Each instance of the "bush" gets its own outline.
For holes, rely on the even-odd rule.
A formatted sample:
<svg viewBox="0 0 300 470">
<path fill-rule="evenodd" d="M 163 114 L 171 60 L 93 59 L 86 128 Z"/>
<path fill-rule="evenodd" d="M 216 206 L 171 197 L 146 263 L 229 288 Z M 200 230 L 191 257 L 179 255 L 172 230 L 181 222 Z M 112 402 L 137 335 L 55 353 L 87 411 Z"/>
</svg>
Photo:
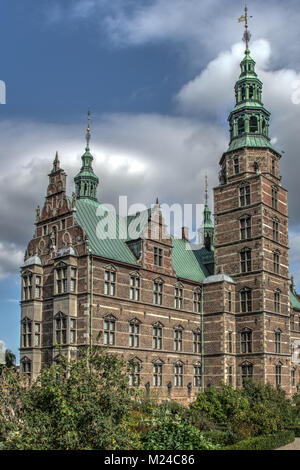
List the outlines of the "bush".
<svg viewBox="0 0 300 470">
<path fill-rule="evenodd" d="M 293 442 L 295 438 L 294 431 L 282 431 L 275 434 L 269 435 L 264 435 L 247 439 L 240 441 L 235 444 L 224 447 L 222 450 L 272 450 Z"/>
<path fill-rule="evenodd" d="M 174 418 L 166 423 L 161 424 L 155 427 L 148 432 L 143 439 L 143 449 L 146 450 L 211 450 L 219 448 L 207 440 L 198 429 L 191 425 L 179 420 L 178 418 Z"/>
<path fill-rule="evenodd" d="M 237 440 L 236 436 L 231 431 L 227 431 L 215 430 L 213 431 L 207 431 L 202 433 L 205 439 L 209 441 L 213 444 L 217 444 L 223 447 L 227 445 L 234 444 Z"/>
<path fill-rule="evenodd" d="M 140 449 L 139 434 L 134 432 L 129 432 L 128 420 L 134 389 L 130 389 L 125 363 L 116 355 L 98 351 L 95 347 L 90 353 L 86 353 L 79 361 L 68 363 L 63 360 L 59 363 L 43 370 L 37 380 L 22 398 L 21 404 L 17 410 L 17 420 L 13 415 L 14 409 L 10 414 L 11 428 L 8 427 L 0 414 L 0 429 L 6 426 L 8 432 L 5 436 L 5 449 L 30 450 L 72 450 L 105 449 L 109 450 L 124 449 Z M 14 388 L 10 388 L 12 398 Z"/>
</svg>

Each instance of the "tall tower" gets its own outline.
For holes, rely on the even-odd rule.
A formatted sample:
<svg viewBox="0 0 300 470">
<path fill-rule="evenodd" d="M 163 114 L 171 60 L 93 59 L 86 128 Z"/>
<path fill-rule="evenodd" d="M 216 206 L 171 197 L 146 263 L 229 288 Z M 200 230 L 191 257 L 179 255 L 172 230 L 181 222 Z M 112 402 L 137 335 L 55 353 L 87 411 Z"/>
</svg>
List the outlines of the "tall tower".
<svg viewBox="0 0 300 470">
<path fill-rule="evenodd" d="M 89 146 L 90 138 L 90 111 L 88 111 L 88 124 L 86 136 L 86 145 L 85 152 L 82 156 L 82 166 L 79 173 L 74 178 L 76 194 L 77 199 L 83 199 L 81 198 L 89 199 L 97 201 L 97 188 L 99 181 L 98 177 L 95 174 L 92 167 L 93 156 L 91 155 Z"/>
<path fill-rule="evenodd" d="M 269 124 L 270 114 L 265 108 L 262 102 L 262 83 L 255 72 L 255 61 L 251 58 L 248 46 L 250 35 L 247 28 L 247 8 L 240 20 L 245 22 L 245 30 L 244 39 L 246 43 L 245 55 L 240 65 L 241 73 L 235 85 L 235 94 L 236 104 L 229 116 L 230 132 L 230 145 L 221 158 L 220 184 L 214 190 L 215 224 L 215 273 L 225 273 L 231 276 L 236 283 L 236 296 L 234 304 L 234 311 L 236 330 L 235 352 L 236 358 L 236 385 L 240 386 L 244 378 L 251 377 L 256 381 L 269 382 L 290 391 L 291 363 L 290 358 L 289 295 L 288 219 L 287 191 L 282 187 L 279 167 L 280 153 L 272 147 L 269 136 Z"/>
</svg>

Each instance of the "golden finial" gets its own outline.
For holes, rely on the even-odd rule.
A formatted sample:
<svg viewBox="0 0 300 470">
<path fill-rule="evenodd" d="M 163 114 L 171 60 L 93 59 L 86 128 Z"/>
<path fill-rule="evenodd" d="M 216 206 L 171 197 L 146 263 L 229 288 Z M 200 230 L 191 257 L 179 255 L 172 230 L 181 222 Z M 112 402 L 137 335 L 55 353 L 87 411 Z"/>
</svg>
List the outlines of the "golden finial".
<svg viewBox="0 0 300 470">
<path fill-rule="evenodd" d="M 246 44 L 246 51 L 248 51 L 248 48 L 249 42 L 251 38 L 251 34 L 248 29 L 248 9 L 246 5 L 245 8 L 245 12 L 238 20 L 238 22 L 244 22 L 245 24 L 245 29 L 243 37 L 243 40 Z M 252 16 L 249 17 L 252 18 Z"/>
</svg>

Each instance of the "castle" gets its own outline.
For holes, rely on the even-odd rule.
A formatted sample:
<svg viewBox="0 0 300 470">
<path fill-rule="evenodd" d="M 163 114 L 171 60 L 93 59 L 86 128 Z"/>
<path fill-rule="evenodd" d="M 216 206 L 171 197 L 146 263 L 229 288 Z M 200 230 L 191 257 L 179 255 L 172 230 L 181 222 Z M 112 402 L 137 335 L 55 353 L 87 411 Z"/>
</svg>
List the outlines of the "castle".
<svg viewBox="0 0 300 470">
<path fill-rule="evenodd" d="M 247 43 L 239 77 L 235 85 L 235 106 L 229 116 L 230 143 L 220 160 L 219 185 L 214 188 L 214 223 L 206 200 L 203 224 L 199 231 L 204 245 L 196 248 L 189 243 L 187 230 L 183 227 L 181 239 L 168 235 L 158 202 L 149 210 L 125 218 L 108 212 L 97 199 L 98 177 L 94 174 L 90 149 L 90 125 L 87 131 L 87 143 L 79 173 L 75 177 L 75 191 L 70 199 L 66 194 L 66 175 L 56 155 L 51 172 L 44 207 L 37 210 L 34 237 L 28 244 L 22 269 L 21 332 L 21 371 L 34 381 L 43 366 L 53 363 L 61 355 L 75 360 L 81 346 L 100 344 L 121 355 L 131 364 L 130 383 L 138 385 L 148 393 L 155 391 L 161 399 L 170 399 L 187 402 L 207 386 L 224 382 L 240 388 L 246 378 L 280 387 L 290 395 L 296 392 L 300 382 L 300 367 L 292 357 L 292 346 L 300 337 L 300 300 L 289 277 L 288 220 L 287 190 L 282 186 L 279 168 L 281 154 L 272 146 L 269 135 L 269 114 L 262 102 L 262 83 L 255 72 L 255 61 L 251 58 Z M 117 236 L 112 238 L 99 235 L 99 213 L 104 214 L 116 228 Z M 139 237 L 119 237 L 121 229 L 137 221 Z"/>
</svg>

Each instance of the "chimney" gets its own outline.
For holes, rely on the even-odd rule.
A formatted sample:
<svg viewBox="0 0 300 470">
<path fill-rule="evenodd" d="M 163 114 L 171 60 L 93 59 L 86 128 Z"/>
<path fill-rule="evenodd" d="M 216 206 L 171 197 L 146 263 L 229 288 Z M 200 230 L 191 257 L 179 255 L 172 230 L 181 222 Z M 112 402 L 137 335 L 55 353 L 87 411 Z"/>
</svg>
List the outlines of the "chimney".
<svg viewBox="0 0 300 470">
<path fill-rule="evenodd" d="M 189 241 L 189 231 L 188 227 L 182 227 L 182 239 L 186 241 Z"/>
</svg>

